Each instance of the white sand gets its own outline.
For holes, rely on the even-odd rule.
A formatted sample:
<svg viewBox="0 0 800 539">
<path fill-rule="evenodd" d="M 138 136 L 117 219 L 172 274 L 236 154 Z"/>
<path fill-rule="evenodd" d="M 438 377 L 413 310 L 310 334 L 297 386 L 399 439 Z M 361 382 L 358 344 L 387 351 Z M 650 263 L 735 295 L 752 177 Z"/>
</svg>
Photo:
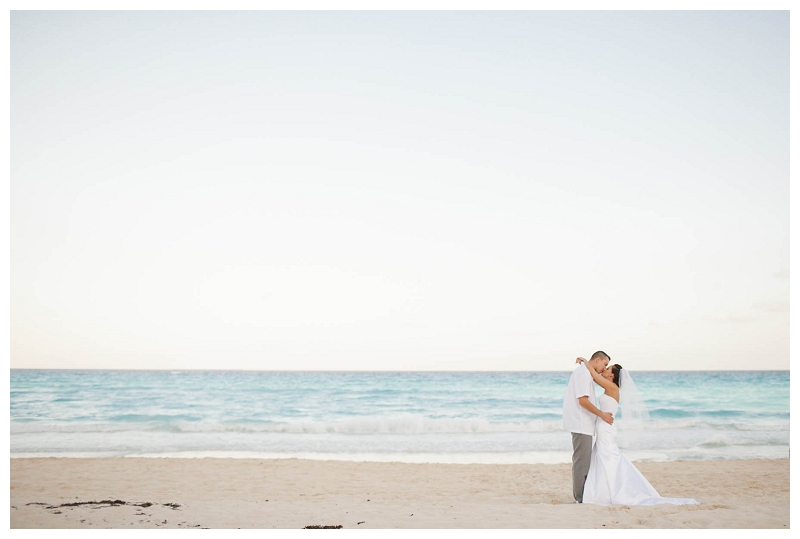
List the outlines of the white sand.
<svg viewBox="0 0 800 539">
<path fill-rule="evenodd" d="M 302 528 L 309 525 L 340 525 L 351 528 L 789 528 L 789 459 L 650 463 L 635 463 L 663 497 L 693 497 L 702 503 L 698 506 L 607 507 L 572 504 L 569 464 L 535 465 L 431 464 L 385 463 L 297 460 L 181 459 L 115 458 L 103 459 L 10 459 L 10 528 Z M 87 504 L 68 507 L 56 507 L 70 502 L 96 502 L 121 499 L 127 505 Z M 152 503 L 148 508 L 132 504 Z M 180 504 L 176 509 L 162 504 Z"/>
</svg>

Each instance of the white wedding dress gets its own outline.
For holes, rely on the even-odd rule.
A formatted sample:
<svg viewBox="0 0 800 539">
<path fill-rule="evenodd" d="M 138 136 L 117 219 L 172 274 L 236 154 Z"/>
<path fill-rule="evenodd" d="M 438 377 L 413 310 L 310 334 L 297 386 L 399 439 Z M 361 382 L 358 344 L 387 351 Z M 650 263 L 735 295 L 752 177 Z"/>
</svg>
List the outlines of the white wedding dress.
<svg viewBox="0 0 800 539">
<path fill-rule="evenodd" d="M 606 505 L 626 505 L 631 506 L 650 505 L 666 503 L 678 505 L 699 503 L 695 499 L 672 498 L 663 498 L 627 458 L 620 450 L 616 442 L 616 427 L 598 418 L 596 430 L 596 441 L 592 451 L 590 466 L 584 489 L 583 503 Z M 619 406 L 616 400 L 608 395 L 602 394 L 598 401 L 598 408 L 602 411 L 611 413 L 616 416 Z"/>
</svg>

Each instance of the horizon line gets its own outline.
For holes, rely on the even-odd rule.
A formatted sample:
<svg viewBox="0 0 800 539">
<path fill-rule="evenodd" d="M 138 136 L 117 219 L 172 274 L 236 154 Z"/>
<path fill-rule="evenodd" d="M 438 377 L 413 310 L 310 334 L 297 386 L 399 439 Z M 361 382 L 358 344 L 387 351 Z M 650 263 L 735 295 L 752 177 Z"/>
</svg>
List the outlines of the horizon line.
<svg viewBox="0 0 800 539">
<path fill-rule="evenodd" d="M 555 370 L 370 370 L 352 369 L 342 370 L 320 369 L 232 369 L 220 368 L 198 369 L 191 368 L 187 369 L 177 368 L 83 368 L 10 367 L 10 371 L 32 370 L 51 371 L 107 371 L 130 372 L 254 372 L 277 373 L 490 373 L 569 372 L 573 369 Z M 790 372 L 790 368 L 784 369 L 654 369 L 636 369 L 636 372 Z"/>
</svg>

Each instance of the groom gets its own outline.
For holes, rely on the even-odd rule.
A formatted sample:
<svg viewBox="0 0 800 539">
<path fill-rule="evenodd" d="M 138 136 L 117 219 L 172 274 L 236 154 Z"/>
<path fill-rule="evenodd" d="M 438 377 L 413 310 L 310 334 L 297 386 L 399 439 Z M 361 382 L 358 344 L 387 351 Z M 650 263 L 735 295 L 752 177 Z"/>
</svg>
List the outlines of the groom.
<svg viewBox="0 0 800 539">
<path fill-rule="evenodd" d="M 573 454 L 572 469 L 573 495 L 577 503 L 582 503 L 584 487 L 590 464 L 592 447 L 592 437 L 595 432 L 595 423 L 598 417 L 610 424 L 614 421 L 611 413 L 599 410 L 595 405 L 595 391 L 592 377 L 587 367 L 579 363 L 570 377 L 565 398 L 563 404 L 563 423 L 564 429 L 572 433 Z M 602 373 L 610 362 L 610 358 L 604 351 L 597 351 L 592 355 L 590 360 L 598 373 Z"/>
</svg>

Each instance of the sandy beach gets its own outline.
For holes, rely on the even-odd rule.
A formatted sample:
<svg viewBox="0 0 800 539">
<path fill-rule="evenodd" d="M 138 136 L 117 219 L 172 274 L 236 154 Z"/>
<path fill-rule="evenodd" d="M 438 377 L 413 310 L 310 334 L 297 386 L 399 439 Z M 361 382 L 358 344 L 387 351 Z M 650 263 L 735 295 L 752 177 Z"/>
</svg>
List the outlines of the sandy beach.
<svg viewBox="0 0 800 539">
<path fill-rule="evenodd" d="M 789 459 L 656 462 L 637 462 L 637 466 L 663 497 L 693 497 L 701 502 L 700 506 L 607 507 L 572 504 L 569 464 L 418 464 L 299 460 L 132 458 L 79 459 L 71 458 L 12 458 L 10 466 L 10 528 L 267 528 L 296 529 L 311 526 L 339 526 L 349 528 L 789 528 Z"/>
</svg>

